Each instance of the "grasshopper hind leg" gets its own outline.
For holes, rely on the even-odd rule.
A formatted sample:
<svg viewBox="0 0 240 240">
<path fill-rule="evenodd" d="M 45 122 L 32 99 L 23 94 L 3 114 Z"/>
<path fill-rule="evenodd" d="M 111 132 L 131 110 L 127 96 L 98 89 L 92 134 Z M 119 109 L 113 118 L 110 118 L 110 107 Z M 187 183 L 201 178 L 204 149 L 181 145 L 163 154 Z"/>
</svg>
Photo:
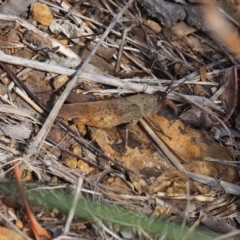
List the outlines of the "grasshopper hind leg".
<svg viewBox="0 0 240 240">
<path fill-rule="evenodd" d="M 133 132 L 132 127 L 133 127 L 137 124 L 137 120 L 133 120 L 129 123 L 119 126 L 120 128 L 119 130 L 123 140 L 124 144 L 122 155 L 123 155 L 127 152 L 127 148 L 129 144 L 129 132 Z M 123 132 L 124 130 L 124 134 Z"/>
<path fill-rule="evenodd" d="M 126 153 L 127 149 L 129 138 L 129 132 L 131 128 L 132 127 L 136 125 L 138 121 L 136 120 L 132 120 L 131 122 L 127 124 L 126 129 L 125 142 L 125 146 L 124 147 Z"/>
</svg>

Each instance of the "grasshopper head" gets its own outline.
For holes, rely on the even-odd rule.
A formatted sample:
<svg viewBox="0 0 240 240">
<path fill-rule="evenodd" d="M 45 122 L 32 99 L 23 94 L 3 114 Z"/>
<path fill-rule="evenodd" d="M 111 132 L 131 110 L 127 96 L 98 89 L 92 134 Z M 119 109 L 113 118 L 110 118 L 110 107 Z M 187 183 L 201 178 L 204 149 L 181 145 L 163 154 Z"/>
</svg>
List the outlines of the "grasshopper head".
<svg viewBox="0 0 240 240">
<path fill-rule="evenodd" d="M 157 91 L 154 93 L 158 95 L 158 100 L 157 100 L 159 105 L 162 105 L 165 99 L 166 99 L 167 93 L 162 91 Z"/>
</svg>

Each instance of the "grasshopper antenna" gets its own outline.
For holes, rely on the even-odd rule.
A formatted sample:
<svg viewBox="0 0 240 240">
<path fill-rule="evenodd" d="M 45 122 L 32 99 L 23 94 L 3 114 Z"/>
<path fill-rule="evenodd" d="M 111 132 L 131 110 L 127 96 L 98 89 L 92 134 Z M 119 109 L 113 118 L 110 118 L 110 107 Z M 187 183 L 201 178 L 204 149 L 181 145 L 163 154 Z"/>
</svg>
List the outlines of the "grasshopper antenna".
<svg viewBox="0 0 240 240">
<path fill-rule="evenodd" d="M 171 89 L 171 87 L 173 83 L 174 79 L 172 79 L 170 83 L 166 89 L 165 91 L 159 91 L 161 90 L 154 92 L 159 95 L 158 99 L 158 103 L 160 104 L 163 103 L 163 102 L 166 98 L 168 93 L 169 93 L 175 88 Z"/>
</svg>

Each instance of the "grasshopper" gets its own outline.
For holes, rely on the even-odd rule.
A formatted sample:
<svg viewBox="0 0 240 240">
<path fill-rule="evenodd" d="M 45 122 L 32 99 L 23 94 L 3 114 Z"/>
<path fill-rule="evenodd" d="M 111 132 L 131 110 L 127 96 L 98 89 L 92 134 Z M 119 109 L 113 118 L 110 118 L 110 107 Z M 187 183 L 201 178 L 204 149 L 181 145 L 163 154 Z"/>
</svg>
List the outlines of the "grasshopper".
<svg viewBox="0 0 240 240">
<path fill-rule="evenodd" d="M 58 116 L 65 119 L 71 119 L 78 118 L 77 122 L 81 124 L 101 128 L 110 128 L 121 124 L 128 123 L 132 123 L 136 122 L 142 118 L 160 110 L 164 103 L 167 93 L 159 91 L 154 94 L 138 94 L 133 96 L 125 97 L 117 99 L 104 100 L 92 102 L 77 103 L 69 104 L 64 104 L 61 109 Z"/>
</svg>

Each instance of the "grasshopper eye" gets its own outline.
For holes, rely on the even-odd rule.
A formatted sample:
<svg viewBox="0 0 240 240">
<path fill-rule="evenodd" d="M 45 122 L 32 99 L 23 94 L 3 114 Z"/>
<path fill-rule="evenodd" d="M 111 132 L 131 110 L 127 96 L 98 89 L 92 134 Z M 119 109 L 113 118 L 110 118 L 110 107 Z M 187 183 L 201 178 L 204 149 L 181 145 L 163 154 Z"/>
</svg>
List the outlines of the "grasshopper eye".
<svg viewBox="0 0 240 240">
<path fill-rule="evenodd" d="M 157 99 L 158 103 L 158 104 L 162 103 L 165 99 L 167 95 L 167 93 L 162 91 L 156 91 L 158 92 L 154 93 L 158 95 L 158 101 Z"/>
</svg>

